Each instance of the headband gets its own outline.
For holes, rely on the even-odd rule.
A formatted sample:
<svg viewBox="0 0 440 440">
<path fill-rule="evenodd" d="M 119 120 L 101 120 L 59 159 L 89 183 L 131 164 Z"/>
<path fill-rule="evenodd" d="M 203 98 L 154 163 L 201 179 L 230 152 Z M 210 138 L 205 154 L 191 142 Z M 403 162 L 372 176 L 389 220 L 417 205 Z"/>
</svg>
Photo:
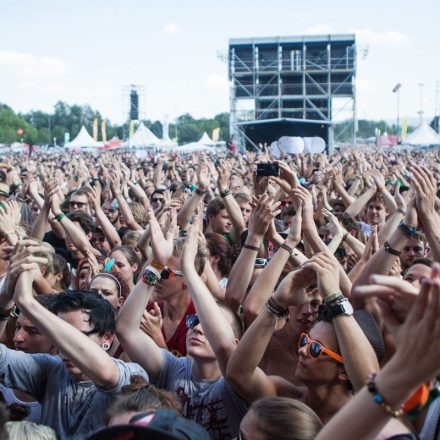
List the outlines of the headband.
<svg viewBox="0 0 440 440">
<path fill-rule="evenodd" d="M 119 296 L 122 296 L 122 287 L 120 281 L 113 275 L 109 273 L 99 273 L 93 277 L 90 283 L 96 278 L 100 276 L 107 276 L 114 280 L 117 284 L 119 289 Z"/>
</svg>

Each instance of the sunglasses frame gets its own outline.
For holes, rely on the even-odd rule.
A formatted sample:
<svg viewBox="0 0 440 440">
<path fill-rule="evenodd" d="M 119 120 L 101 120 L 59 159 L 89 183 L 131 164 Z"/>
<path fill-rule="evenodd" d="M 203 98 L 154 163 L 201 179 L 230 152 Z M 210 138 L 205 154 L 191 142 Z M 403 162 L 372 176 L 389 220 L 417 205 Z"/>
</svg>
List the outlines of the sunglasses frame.
<svg viewBox="0 0 440 440">
<path fill-rule="evenodd" d="M 328 355 L 331 358 L 342 364 L 344 364 L 342 357 L 337 353 L 327 348 L 321 343 L 311 338 L 308 333 L 302 332 L 298 343 L 298 347 L 301 348 L 307 344 L 307 349 L 310 356 L 315 359 L 318 359 L 324 354 Z M 311 343 L 317 344 L 321 349 L 320 353 L 316 356 L 312 355 L 311 348 Z M 305 345 L 301 345 L 301 342 L 304 336 L 307 338 Z"/>
<path fill-rule="evenodd" d="M 183 273 L 180 271 L 176 271 L 166 266 L 161 270 L 161 279 L 165 279 L 166 280 L 174 278 L 175 276 L 182 277 L 183 277 Z"/>
</svg>

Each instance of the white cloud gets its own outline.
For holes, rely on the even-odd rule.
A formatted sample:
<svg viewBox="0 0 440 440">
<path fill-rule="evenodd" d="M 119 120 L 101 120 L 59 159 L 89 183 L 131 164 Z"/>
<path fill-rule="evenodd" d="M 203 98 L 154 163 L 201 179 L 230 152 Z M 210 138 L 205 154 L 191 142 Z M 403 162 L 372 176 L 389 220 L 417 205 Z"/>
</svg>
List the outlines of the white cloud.
<svg viewBox="0 0 440 440">
<path fill-rule="evenodd" d="M 168 22 L 162 29 L 162 33 L 164 34 L 168 34 L 168 35 L 177 33 L 179 29 L 177 25 L 173 22 Z"/>
<path fill-rule="evenodd" d="M 113 95 L 107 87 L 98 87 L 96 88 L 80 88 L 75 91 L 75 95 L 80 97 L 85 98 L 108 97 Z"/>
<path fill-rule="evenodd" d="M 410 39 L 407 35 L 400 32 L 394 31 L 375 31 L 368 29 L 354 29 L 350 31 L 355 33 L 357 38 L 362 42 L 367 43 L 381 44 L 388 45 L 403 45 L 409 43 Z"/>
<path fill-rule="evenodd" d="M 376 92 L 376 88 L 368 81 L 364 79 L 358 78 L 356 80 L 356 86 L 358 91 L 363 93 L 366 94 L 370 94 Z"/>
<path fill-rule="evenodd" d="M 18 86 L 22 88 L 29 89 L 31 89 L 37 86 L 36 82 L 29 80 L 25 80 L 20 82 L 19 82 Z"/>
<path fill-rule="evenodd" d="M 228 89 L 229 85 L 229 83 L 226 75 L 211 74 L 205 81 L 205 86 L 213 88 Z"/>
<path fill-rule="evenodd" d="M 327 24 L 322 23 L 310 27 L 306 29 L 304 33 L 310 35 L 315 34 L 313 35 L 327 34 L 331 33 L 331 27 Z"/>
<path fill-rule="evenodd" d="M 22 76 L 56 76 L 66 74 L 69 70 L 69 66 L 62 59 L 46 56 L 37 56 L 28 53 L 4 50 L 0 50 L 0 68 L 12 69 Z"/>
</svg>

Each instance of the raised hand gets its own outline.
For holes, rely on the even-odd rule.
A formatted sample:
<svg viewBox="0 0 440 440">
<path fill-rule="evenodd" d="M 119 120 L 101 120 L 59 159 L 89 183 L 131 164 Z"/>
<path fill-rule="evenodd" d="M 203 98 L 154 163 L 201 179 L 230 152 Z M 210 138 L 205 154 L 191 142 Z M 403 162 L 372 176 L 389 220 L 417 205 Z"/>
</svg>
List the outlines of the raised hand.
<svg viewBox="0 0 440 440">
<path fill-rule="evenodd" d="M 197 175 L 198 187 L 201 190 L 206 190 L 209 188 L 210 182 L 210 177 L 211 173 L 209 168 L 205 159 L 202 159 L 199 163 L 196 174 Z"/>
<path fill-rule="evenodd" d="M 248 234 L 251 236 L 257 237 L 262 239 L 266 233 L 267 230 L 273 218 L 275 218 L 281 211 L 279 208 L 281 202 L 274 202 L 274 197 L 264 194 L 259 197 L 249 219 L 249 229 Z"/>
<path fill-rule="evenodd" d="M 335 293 L 340 292 L 339 281 L 339 264 L 335 257 L 334 257 L 328 253 L 321 252 L 316 254 L 303 265 L 304 268 L 312 270 L 316 273 L 318 281 L 318 288 L 323 298 Z"/>
<path fill-rule="evenodd" d="M 222 193 L 228 190 L 229 188 L 230 169 L 228 164 L 226 161 L 222 160 L 220 165 L 217 169 L 218 174 L 217 185 L 219 192 Z"/>
<path fill-rule="evenodd" d="M 202 222 L 203 205 L 200 202 L 195 214 L 187 236 L 181 257 L 181 261 L 182 267 L 188 269 L 189 267 L 194 268 L 194 263 L 198 250 L 198 237 Z"/>
<path fill-rule="evenodd" d="M 173 254 L 173 234 L 168 232 L 165 237 L 155 216 L 153 209 L 151 207 L 147 209 L 147 214 L 150 228 L 151 242 L 152 251 L 154 260 L 158 261 L 159 263 L 166 264 Z"/>
<path fill-rule="evenodd" d="M 163 319 L 161 311 L 159 305 L 154 301 L 153 309 L 149 311 L 144 311 L 143 317 L 140 323 L 140 329 L 146 334 L 152 338 L 159 346 L 163 346 L 165 342 L 161 331 L 163 323 Z"/>
<path fill-rule="evenodd" d="M 416 199 L 417 209 L 420 216 L 429 216 L 434 212 L 435 208 L 437 185 L 432 173 L 427 167 L 415 165 L 412 168 L 413 177 L 412 182 L 416 192 Z"/>
</svg>

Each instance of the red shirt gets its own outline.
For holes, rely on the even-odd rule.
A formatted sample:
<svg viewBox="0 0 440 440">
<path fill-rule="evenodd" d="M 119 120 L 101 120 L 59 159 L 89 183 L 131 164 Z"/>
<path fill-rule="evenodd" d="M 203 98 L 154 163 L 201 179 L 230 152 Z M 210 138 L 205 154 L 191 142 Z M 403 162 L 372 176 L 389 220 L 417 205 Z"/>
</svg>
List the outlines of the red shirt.
<svg viewBox="0 0 440 440">
<path fill-rule="evenodd" d="M 196 310 L 191 299 L 184 316 L 177 327 L 174 333 L 169 340 L 166 341 L 167 347 L 170 352 L 179 357 L 186 356 L 186 336 L 187 332 L 186 323 L 186 319 L 188 315 L 196 314 Z M 163 309 L 164 301 L 157 301 L 158 304 L 162 313 L 163 313 Z M 150 303 L 147 307 L 148 312 L 154 308 L 154 303 Z M 162 333 L 165 340 L 166 338 L 163 328 L 162 329 Z"/>
</svg>

